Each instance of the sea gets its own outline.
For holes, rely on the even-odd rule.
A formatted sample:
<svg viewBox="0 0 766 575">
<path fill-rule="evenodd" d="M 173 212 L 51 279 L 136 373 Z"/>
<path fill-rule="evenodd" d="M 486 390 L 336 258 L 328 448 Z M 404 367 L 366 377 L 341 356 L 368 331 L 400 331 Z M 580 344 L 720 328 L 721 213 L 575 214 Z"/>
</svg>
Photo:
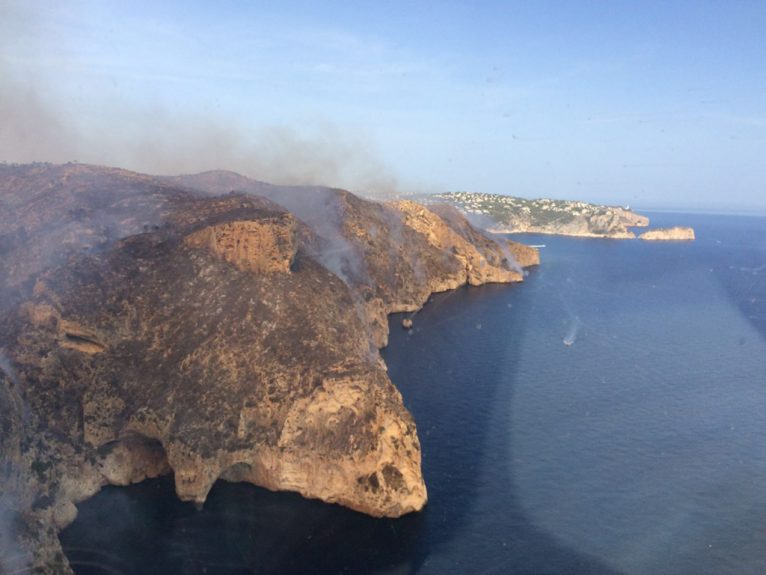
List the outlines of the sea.
<svg viewBox="0 0 766 575">
<path fill-rule="evenodd" d="M 517 235 L 511 239 L 541 246 L 541 262 L 520 284 L 468 287 L 435 296 L 413 317 L 413 330 L 403 330 L 400 316 L 392 316 L 390 344 L 383 352 L 392 379 L 417 422 L 430 501 L 423 512 L 394 520 L 370 518 L 340 507 L 242 484 L 216 483 L 201 511 L 174 498 L 172 477 L 148 481 L 126 488 L 108 487 L 79 506 L 79 518 L 61 534 L 62 545 L 76 573 L 303 574 L 357 573 L 372 574 L 766 574 L 766 217 L 649 213 L 653 225 L 690 225 L 696 229 L 697 241 L 676 243 Z"/>
</svg>

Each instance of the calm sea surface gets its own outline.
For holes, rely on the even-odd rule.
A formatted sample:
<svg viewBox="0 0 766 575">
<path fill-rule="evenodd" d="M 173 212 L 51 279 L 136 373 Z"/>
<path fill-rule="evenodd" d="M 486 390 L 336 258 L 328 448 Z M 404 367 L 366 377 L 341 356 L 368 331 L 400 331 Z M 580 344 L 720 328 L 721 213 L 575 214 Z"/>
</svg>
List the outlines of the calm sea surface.
<svg viewBox="0 0 766 575">
<path fill-rule="evenodd" d="M 217 482 L 202 512 L 176 500 L 169 477 L 126 488 L 107 488 L 80 507 L 80 518 L 61 535 L 76 573 L 493 573 L 546 574 L 563 573 L 766 574 L 766 218 L 650 214 L 653 224 L 694 225 L 699 240 L 681 244 L 527 236 L 513 238 L 540 245 L 543 263 L 520 285 L 467 288 L 436 296 L 415 318 L 410 334 L 393 318 L 391 343 L 384 353 L 392 377 L 417 421 L 430 500 L 425 512 L 397 520 L 375 520 L 341 508 L 244 485 Z"/>
</svg>

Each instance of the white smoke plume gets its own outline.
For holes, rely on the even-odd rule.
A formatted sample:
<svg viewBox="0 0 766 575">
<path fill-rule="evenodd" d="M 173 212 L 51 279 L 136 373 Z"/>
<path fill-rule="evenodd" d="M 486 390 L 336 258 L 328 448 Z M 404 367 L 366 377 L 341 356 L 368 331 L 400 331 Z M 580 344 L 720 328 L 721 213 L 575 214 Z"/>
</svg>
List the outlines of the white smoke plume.
<svg viewBox="0 0 766 575">
<path fill-rule="evenodd" d="M 0 456 L 4 456 L 0 461 L 0 573 L 20 573 L 29 571 L 31 558 L 28 550 L 22 548 L 18 542 L 20 519 L 17 508 L 21 498 L 19 492 L 21 488 L 19 471 L 16 465 L 20 450 L 20 425 L 26 425 L 28 420 L 28 409 L 21 396 L 20 381 L 14 369 L 4 354 L 0 350 L 0 435 Z"/>
</svg>

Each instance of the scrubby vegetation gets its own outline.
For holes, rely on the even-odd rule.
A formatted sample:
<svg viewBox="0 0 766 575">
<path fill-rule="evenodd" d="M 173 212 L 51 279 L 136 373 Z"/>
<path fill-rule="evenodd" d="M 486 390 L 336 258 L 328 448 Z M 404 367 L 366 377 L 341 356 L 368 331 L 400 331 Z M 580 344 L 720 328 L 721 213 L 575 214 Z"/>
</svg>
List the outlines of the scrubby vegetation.
<svg viewBox="0 0 766 575">
<path fill-rule="evenodd" d="M 468 214 L 481 214 L 489 217 L 501 224 L 509 224 L 520 219 L 524 220 L 531 226 L 544 226 L 552 224 L 565 224 L 570 222 L 576 217 L 581 216 L 587 218 L 605 213 L 609 210 L 601 206 L 578 201 L 574 201 L 547 199 L 536 199 L 532 200 L 517 197 L 494 194 L 462 192 L 449 192 L 431 195 L 429 201 L 445 202 L 454 205 Z"/>
<path fill-rule="evenodd" d="M 592 204 L 580 201 L 545 199 L 527 199 L 511 196 L 482 193 L 457 192 L 419 196 L 416 200 L 426 203 L 445 203 L 450 204 L 469 216 L 479 216 L 485 221 L 477 222 L 491 231 L 500 232 L 521 232 L 546 233 L 581 236 L 614 237 L 635 237 L 628 228 L 632 226 L 647 226 L 648 219 L 632 212 L 629 208 Z"/>
</svg>

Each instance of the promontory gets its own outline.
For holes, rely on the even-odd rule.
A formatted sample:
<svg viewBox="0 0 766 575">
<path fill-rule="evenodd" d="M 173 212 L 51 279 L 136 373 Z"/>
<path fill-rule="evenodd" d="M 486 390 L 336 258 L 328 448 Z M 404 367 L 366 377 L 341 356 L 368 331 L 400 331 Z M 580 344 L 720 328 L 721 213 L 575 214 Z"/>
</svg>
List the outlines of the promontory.
<svg viewBox="0 0 766 575">
<path fill-rule="evenodd" d="M 631 227 L 647 227 L 650 219 L 632 211 L 627 207 L 600 205 L 579 201 L 548 199 L 528 199 L 507 195 L 465 192 L 448 192 L 419 197 L 423 201 L 430 203 L 435 202 L 443 202 L 454 206 L 479 225 L 494 233 L 534 233 L 599 238 L 631 239 L 636 237 Z"/>
<path fill-rule="evenodd" d="M 522 268 L 539 263 L 535 249 L 480 233 L 450 206 L 428 208 L 411 201 L 379 203 L 333 188 L 272 186 L 227 171 L 176 177 L 156 177 L 118 169 L 77 164 L 0 165 L 0 521 L 0 570 L 26 569 L 43 573 L 70 573 L 56 534 L 76 517 L 76 505 L 108 484 L 123 485 L 164 474 L 173 474 L 178 497 L 202 505 L 215 480 L 245 481 L 274 490 L 289 490 L 376 516 L 396 517 L 422 508 L 427 501 L 416 425 L 388 375 L 378 350 L 388 343 L 388 313 L 417 311 L 433 293 L 468 285 L 523 281 Z"/>
</svg>

